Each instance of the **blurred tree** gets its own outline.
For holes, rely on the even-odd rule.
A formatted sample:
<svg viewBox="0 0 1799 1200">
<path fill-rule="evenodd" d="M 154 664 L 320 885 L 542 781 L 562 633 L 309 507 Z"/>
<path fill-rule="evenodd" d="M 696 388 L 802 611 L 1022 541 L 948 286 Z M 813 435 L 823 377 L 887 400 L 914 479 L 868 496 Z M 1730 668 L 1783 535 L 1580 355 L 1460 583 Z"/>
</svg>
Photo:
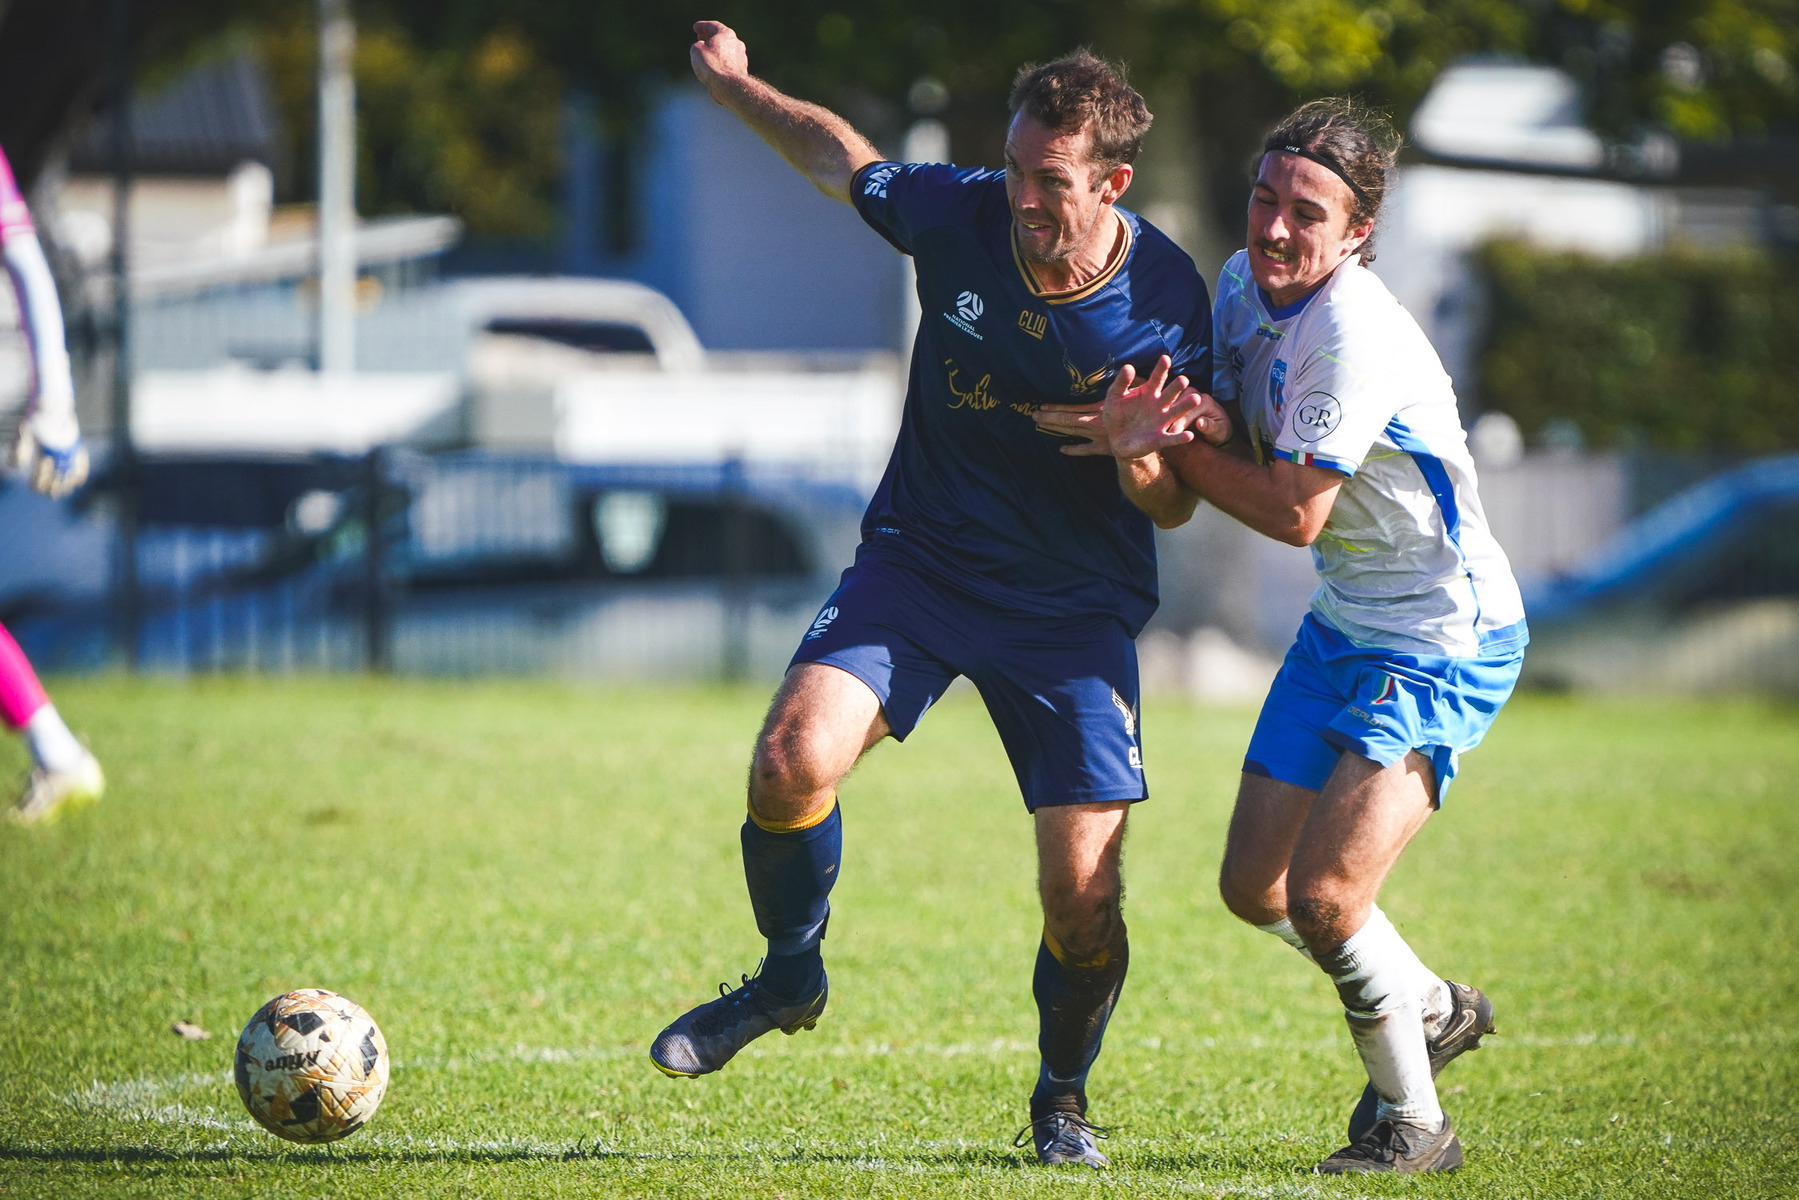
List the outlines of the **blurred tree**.
<svg viewBox="0 0 1799 1200">
<path fill-rule="evenodd" d="M 1003 100 L 1017 66 L 1085 44 L 1127 62 L 1152 102 L 1189 104 L 1212 219 L 1234 231 L 1246 185 L 1243 169 L 1264 128 L 1295 102 L 1319 94 L 1354 90 L 1405 118 L 1443 66 L 1472 53 L 1513 55 L 1562 65 L 1588 88 L 1596 129 L 1624 140 L 1654 129 L 1701 140 L 1760 134 L 1799 117 L 1799 0 L 1109 0 L 860 0 L 716 0 L 708 14 L 735 26 L 750 46 L 753 68 L 782 88 L 836 107 L 890 148 L 913 114 L 907 98 L 925 77 L 948 88 L 947 121 L 958 158 L 995 163 L 1003 130 Z M 357 61 L 363 154 L 360 200 L 367 212 L 450 209 L 485 234 L 543 234 L 553 222 L 564 94 L 572 87 L 594 97 L 622 180 L 654 90 L 686 78 L 691 22 L 705 12 L 688 0 L 363 0 L 355 5 L 362 39 Z M 149 77 L 234 39 L 253 44 L 276 78 L 296 156 L 290 194 L 308 195 L 312 177 L 312 5 L 283 0 L 158 0 L 141 59 Z M 21 122 L 7 107 L 37 80 L 60 80 L 45 103 L 64 106 L 63 126 L 95 95 L 93 39 L 48 33 L 84 19 L 90 32 L 108 0 L 0 0 L 0 138 Z M 27 164 L 51 137 L 33 125 Z"/>
</svg>

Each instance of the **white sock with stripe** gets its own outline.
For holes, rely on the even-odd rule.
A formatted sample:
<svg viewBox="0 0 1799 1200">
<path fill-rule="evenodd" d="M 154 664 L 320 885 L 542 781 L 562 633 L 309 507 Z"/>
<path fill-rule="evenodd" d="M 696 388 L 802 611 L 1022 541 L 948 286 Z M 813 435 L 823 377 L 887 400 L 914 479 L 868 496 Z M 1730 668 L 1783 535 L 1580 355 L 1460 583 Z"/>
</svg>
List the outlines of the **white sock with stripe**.
<svg viewBox="0 0 1799 1200">
<path fill-rule="evenodd" d="M 1446 1025 L 1452 1012 L 1452 998 L 1447 984 L 1419 960 L 1409 947 L 1405 945 L 1405 953 L 1410 956 L 1417 975 L 1421 1013 L 1427 1037 L 1436 1037 Z M 1309 961 L 1316 962 L 1315 956 L 1296 932 L 1289 918 L 1283 918 L 1277 922 L 1254 926 L 1258 930 L 1276 937 L 1293 948 Z M 1375 915 L 1386 921 L 1385 915 L 1377 906 L 1372 909 L 1371 921 Z"/>
</svg>

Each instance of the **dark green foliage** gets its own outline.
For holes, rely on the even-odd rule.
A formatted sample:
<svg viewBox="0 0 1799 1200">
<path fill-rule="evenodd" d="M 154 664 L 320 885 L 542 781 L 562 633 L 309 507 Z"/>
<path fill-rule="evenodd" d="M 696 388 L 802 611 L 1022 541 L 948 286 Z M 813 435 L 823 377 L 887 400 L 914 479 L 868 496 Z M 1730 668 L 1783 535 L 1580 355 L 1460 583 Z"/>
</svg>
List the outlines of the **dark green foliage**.
<svg viewBox="0 0 1799 1200">
<path fill-rule="evenodd" d="M 1680 252 L 1613 263 L 1535 250 L 1519 244 L 1496 242 L 1479 254 L 1491 301 L 1488 343 L 1479 364 L 1483 406 L 1511 414 L 1533 439 L 1555 418 L 1574 422 L 1589 442 L 1599 445 L 1764 452 L 1799 447 L 1799 281 L 1793 260 L 1750 251 L 1709 254 Z"/>
</svg>

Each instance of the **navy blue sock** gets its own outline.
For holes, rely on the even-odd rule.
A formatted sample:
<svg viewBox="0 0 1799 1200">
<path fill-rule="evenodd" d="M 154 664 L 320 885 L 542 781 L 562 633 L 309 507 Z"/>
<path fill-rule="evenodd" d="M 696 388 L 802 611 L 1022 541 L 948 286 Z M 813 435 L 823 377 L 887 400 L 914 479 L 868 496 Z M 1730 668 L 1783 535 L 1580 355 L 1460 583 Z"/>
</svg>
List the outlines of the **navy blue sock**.
<svg viewBox="0 0 1799 1200">
<path fill-rule="evenodd" d="M 1085 1109 L 1085 1085 L 1089 1072 L 1100 1051 L 1104 1032 L 1121 990 L 1128 967 L 1129 954 L 1128 941 L 1121 929 L 1116 944 L 1090 962 L 1069 965 L 1052 952 L 1047 935 L 1040 946 L 1033 978 L 1033 992 L 1040 1014 L 1039 1050 L 1043 1059 L 1032 1110 L 1040 1099 L 1050 1107 L 1072 1104 L 1078 1112 Z"/>
<path fill-rule="evenodd" d="M 828 896 L 836 879 L 841 858 L 842 834 L 839 806 L 834 801 L 827 817 L 808 828 L 790 831 L 769 830 L 747 818 L 740 832 L 746 880 L 759 931 L 769 942 L 760 978 L 763 986 L 774 997 L 795 1002 L 810 998 L 822 984 L 824 973 L 820 946 L 829 918 Z"/>
</svg>

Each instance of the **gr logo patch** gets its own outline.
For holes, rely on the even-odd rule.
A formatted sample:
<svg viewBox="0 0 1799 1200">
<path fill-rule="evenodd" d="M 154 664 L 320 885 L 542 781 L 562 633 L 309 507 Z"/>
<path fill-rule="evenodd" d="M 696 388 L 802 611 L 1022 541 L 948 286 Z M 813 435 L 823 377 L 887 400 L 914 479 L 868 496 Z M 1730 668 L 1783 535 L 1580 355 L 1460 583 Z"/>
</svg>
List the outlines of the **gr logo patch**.
<svg viewBox="0 0 1799 1200">
<path fill-rule="evenodd" d="M 1298 403 L 1293 416 L 1292 428 L 1301 439 L 1308 442 L 1317 442 L 1335 430 L 1340 423 L 1342 415 L 1341 403 L 1333 396 L 1320 390 L 1308 394 Z"/>
</svg>

